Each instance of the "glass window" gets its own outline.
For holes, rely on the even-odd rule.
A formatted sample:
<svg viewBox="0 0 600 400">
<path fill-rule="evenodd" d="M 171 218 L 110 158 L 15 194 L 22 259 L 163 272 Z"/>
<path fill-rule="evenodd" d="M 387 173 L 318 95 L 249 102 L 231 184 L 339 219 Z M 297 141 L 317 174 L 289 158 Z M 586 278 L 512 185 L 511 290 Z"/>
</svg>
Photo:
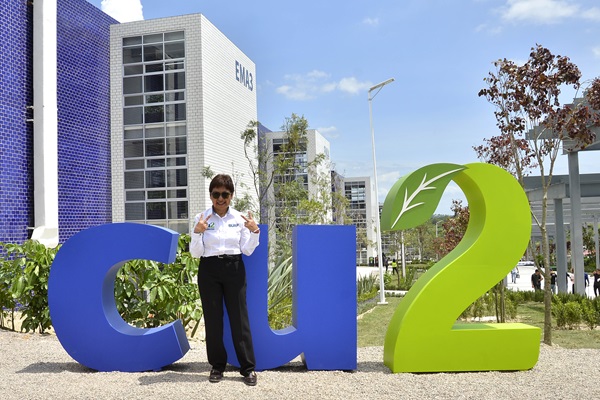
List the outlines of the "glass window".
<svg viewBox="0 0 600 400">
<path fill-rule="evenodd" d="M 149 199 L 164 199 L 166 198 L 166 194 L 165 190 L 151 190 L 147 192 L 148 198 Z"/>
<path fill-rule="evenodd" d="M 173 92 L 171 93 L 166 93 L 165 96 L 165 100 L 166 102 L 183 101 L 185 100 L 185 96 L 184 92 Z"/>
<path fill-rule="evenodd" d="M 174 73 L 169 73 L 165 74 L 165 90 L 178 90 L 185 89 L 185 72 L 176 72 Z"/>
<path fill-rule="evenodd" d="M 145 200 L 145 191 L 141 190 L 143 191 L 126 191 L 126 200 L 129 201 L 141 201 Z"/>
<path fill-rule="evenodd" d="M 146 205 L 146 215 L 148 220 L 157 219 L 166 219 L 166 206 L 165 202 L 147 202 Z"/>
<path fill-rule="evenodd" d="M 127 77 L 123 79 L 123 93 L 126 94 L 131 94 L 142 93 L 142 78 L 143 77 L 140 76 L 136 77 Z"/>
<path fill-rule="evenodd" d="M 185 136 L 186 134 L 186 125 L 167 125 L 166 132 L 167 136 Z"/>
<path fill-rule="evenodd" d="M 125 158 L 144 157 L 144 148 L 142 140 L 126 140 L 124 148 Z"/>
<path fill-rule="evenodd" d="M 142 48 L 140 47 L 130 47 L 128 48 L 123 48 L 123 64 L 139 63 L 142 62 Z"/>
<path fill-rule="evenodd" d="M 164 156 L 165 152 L 164 139 L 147 139 L 146 142 L 145 151 L 146 149 L 146 157 L 160 156 Z"/>
<path fill-rule="evenodd" d="M 144 118 L 145 123 L 153 123 L 164 122 L 164 106 L 160 105 L 156 105 L 154 106 L 150 106 L 144 107 L 144 114 L 145 120 Z"/>
<path fill-rule="evenodd" d="M 135 95 L 137 96 L 129 96 L 125 97 L 124 105 L 127 106 L 142 105 L 143 103 L 143 96 L 139 95 Z"/>
<path fill-rule="evenodd" d="M 172 158 L 167 158 L 167 166 L 171 166 L 169 167 L 176 166 L 185 166 L 186 164 L 186 158 L 184 157 L 178 157 L 174 158 L 170 157 Z"/>
<path fill-rule="evenodd" d="M 157 34 L 145 35 L 143 38 L 144 43 L 158 43 L 163 41 L 163 35 L 164 34 L 161 33 Z"/>
<path fill-rule="evenodd" d="M 164 36 L 164 41 L 166 41 L 179 40 L 184 39 L 184 31 L 176 31 L 178 32 L 173 32 L 165 33 Z"/>
<path fill-rule="evenodd" d="M 161 158 L 159 159 L 148 159 L 147 162 L 147 167 L 150 168 L 156 168 L 165 167 L 165 160 Z"/>
<path fill-rule="evenodd" d="M 176 221 L 171 220 L 169 221 L 168 222 L 168 228 L 177 232 L 181 234 L 189 232 L 189 228 L 188 221 Z"/>
<path fill-rule="evenodd" d="M 142 42 L 142 38 L 141 36 L 137 36 L 135 37 L 131 37 L 123 38 L 123 46 L 128 46 L 132 45 L 141 44 Z"/>
<path fill-rule="evenodd" d="M 143 107 L 134 107 L 132 108 L 124 108 L 123 112 L 124 114 L 123 119 L 124 117 L 124 125 L 132 125 L 139 124 L 143 123 Z"/>
<path fill-rule="evenodd" d="M 162 60 L 163 58 L 163 45 L 161 42 L 160 44 L 146 45 L 144 45 L 144 60 L 145 62 Z"/>
<path fill-rule="evenodd" d="M 125 163 L 125 169 L 128 170 L 139 169 L 143 169 L 144 167 L 144 160 L 140 159 L 136 159 L 138 160 L 126 160 Z"/>
<path fill-rule="evenodd" d="M 164 94 L 153 94 L 151 95 L 147 95 L 146 98 L 146 103 L 160 103 L 164 102 Z"/>
<path fill-rule="evenodd" d="M 181 58 L 185 57 L 184 41 L 179 42 L 165 43 L 164 47 L 165 59 L 170 59 Z"/>
<path fill-rule="evenodd" d="M 145 203 L 125 203 L 125 220 L 131 221 L 140 220 L 144 220 L 145 214 Z"/>
<path fill-rule="evenodd" d="M 170 104 L 166 105 L 166 119 L 168 122 L 175 121 L 186 121 L 186 110 L 185 103 L 179 103 L 177 104 Z"/>
<path fill-rule="evenodd" d="M 146 139 L 147 138 L 153 138 L 164 137 L 164 128 L 163 124 L 158 126 L 154 126 L 146 127 L 145 132 Z"/>
<path fill-rule="evenodd" d="M 167 187 L 187 186 L 187 169 L 171 169 L 167 171 Z"/>
<path fill-rule="evenodd" d="M 125 129 L 124 132 L 124 139 L 138 139 L 143 137 L 143 129 L 141 128 L 137 128 L 133 129 Z"/>
<path fill-rule="evenodd" d="M 150 171 L 146 171 L 146 188 L 154 188 L 165 187 L 165 171 L 157 170 L 152 170 Z"/>
<path fill-rule="evenodd" d="M 166 138 L 167 144 L 167 155 L 179 155 L 187 153 L 186 148 L 186 137 L 178 137 L 174 138 Z"/>
<path fill-rule="evenodd" d="M 124 75 L 138 75 L 143 73 L 143 65 L 141 64 L 137 64 L 139 65 L 134 65 L 124 66 Z"/>
<path fill-rule="evenodd" d="M 136 171 L 134 172 L 125 172 L 125 189 L 140 189 L 144 188 L 144 172 L 142 171 Z"/>
<path fill-rule="evenodd" d="M 186 198 L 187 196 L 187 190 L 185 189 L 170 189 L 172 190 L 167 190 L 167 194 L 168 198 L 172 199 L 173 198 Z"/>
<path fill-rule="evenodd" d="M 157 75 L 146 75 L 144 78 L 144 91 L 147 92 L 163 91 L 164 89 L 164 85 L 163 83 L 164 77 L 161 73 Z"/>
<path fill-rule="evenodd" d="M 168 210 L 169 208 L 168 217 L 170 219 L 188 219 L 188 201 L 178 201 L 176 202 L 168 202 Z"/>
<path fill-rule="evenodd" d="M 165 70 L 169 71 L 170 70 L 179 70 L 184 68 L 184 62 L 182 61 L 168 61 L 166 62 L 165 63 Z"/>
<path fill-rule="evenodd" d="M 159 72 L 163 71 L 163 64 L 162 62 L 160 63 L 148 64 L 145 66 L 146 72 L 147 73 Z"/>
</svg>

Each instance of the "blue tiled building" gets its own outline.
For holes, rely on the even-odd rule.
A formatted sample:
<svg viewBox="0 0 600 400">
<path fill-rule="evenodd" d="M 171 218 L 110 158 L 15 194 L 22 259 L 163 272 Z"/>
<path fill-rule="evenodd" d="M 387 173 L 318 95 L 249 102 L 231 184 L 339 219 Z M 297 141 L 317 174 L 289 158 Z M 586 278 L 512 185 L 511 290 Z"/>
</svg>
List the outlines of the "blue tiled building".
<svg viewBox="0 0 600 400">
<path fill-rule="evenodd" d="M 84 0 L 57 0 L 57 90 L 58 112 L 58 212 L 60 243 L 80 230 L 111 221 L 110 88 L 109 26 L 118 22 Z M 3 39 L 0 51 L 0 242 L 19 243 L 28 238 L 35 223 L 33 171 L 34 154 L 33 145 L 33 126 L 35 117 L 33 108 L 33 4 L 20 0 L 5 0 L 0 3 L 0 29 Z"/>
</svg>

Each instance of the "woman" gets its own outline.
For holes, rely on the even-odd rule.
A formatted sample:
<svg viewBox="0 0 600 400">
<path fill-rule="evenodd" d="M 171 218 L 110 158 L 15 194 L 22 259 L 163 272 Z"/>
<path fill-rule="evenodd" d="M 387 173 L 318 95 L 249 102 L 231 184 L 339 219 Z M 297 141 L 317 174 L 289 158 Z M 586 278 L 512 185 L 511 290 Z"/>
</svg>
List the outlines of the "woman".
<svg viewBox="0 0 600 400">
<path fill-rule="evenodd" d="M 250 255 L 259 244 L 259 229 L 251 214 L 245 216 L 229 206 L 235 189 L 230 175 L 220 174 L 213 178 L 209 186 L 209 191 L 213 206 L 195 217 L 193 233 L 191 235 L 190 252 L 192 256 L 201 258 L 198 273 L 198 283 L 204 316 L 208 362 L 212 365 L 209 380 L 214 383 L 222 380 L 227 361 L 227 354 L 223 342 L 223 302 L 225 302 L 229 318 L 233 342 L 244 383 L 251 386 L 256 385 L 255 360 L 246 301 L 246 273 L 241 254 Z"/>
</svg>

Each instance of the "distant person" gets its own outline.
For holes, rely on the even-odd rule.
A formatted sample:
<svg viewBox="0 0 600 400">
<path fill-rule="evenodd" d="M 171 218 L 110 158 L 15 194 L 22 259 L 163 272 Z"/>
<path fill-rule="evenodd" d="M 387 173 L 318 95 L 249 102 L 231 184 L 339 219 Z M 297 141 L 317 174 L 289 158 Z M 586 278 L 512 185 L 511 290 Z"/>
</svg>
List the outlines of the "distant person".
<svg viewBox="0 0 600 400">
<path fill-rule="evenodd" d="M 519 270 L 517 265 L 515 265 L 515 266 L 511 271 L 511 282 L 514 284 L 516 284 L 516 281 L 519 276 Z"/>
<path fill-rule="evenodd" d="M 594 294 L 596 297 L 600 295 L 600 269 L 596 269 L 593 273 L 594 281 Z"/>
<path fill-rule="evenodd" d="M 584 272 L 584 293 L 585 293 L 587 288 L 589 285 L 589 276 L 588 274 Z M 571 269 L 572 277 L 571 275 L 572 287 L 572 293 L 576 293 L 575 290 L 575 275 L 573 271 L 573 269 Z"/>
<path fill-rule="evenodd" d="M 398 272 L 398 267 L 396 259 L 393 259 L 391 264 L 392 266 L 392 272 L 393 274 L 397 274 Z"/>
<path fill-rule="evenodd" d="M 553 294 L 557 294 L 557 286 L 556 282 L 557 274 L 556 272 L 552 270 L 551 273 L 550 278 L 551 286 L 551 290 Z"/>
<path fill-rule="evenodd" d="M 541 282 L 543 278 L 539 269 L 535 269 L 537 270 L 532 274 L 531 279 L 532 286 L 535 291 L 540 291 L 541 289 Z"/>
</svg>

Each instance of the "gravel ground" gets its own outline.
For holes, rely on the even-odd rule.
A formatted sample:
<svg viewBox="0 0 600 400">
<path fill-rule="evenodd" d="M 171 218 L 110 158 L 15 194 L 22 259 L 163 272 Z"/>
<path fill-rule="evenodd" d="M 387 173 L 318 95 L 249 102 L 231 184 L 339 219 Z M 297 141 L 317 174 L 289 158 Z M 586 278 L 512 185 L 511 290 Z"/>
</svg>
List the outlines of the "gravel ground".
<svg viewBox="0 0 600 400">
<path fill-rule="evenodd" d="M 244 385 L 238 372 L 234 370 L 227 370 L 222 383 L 212 384 L 208 382 L 209 367 L 202 341 L 190 342 L 192 348 L 182 359 L 160 372 L 131 373 L 111 372 L 95 372 L 75 362 L 64 350 L 54 335 L 23 334 L 0 330 L 0 399 L 38 399 L 42 398 L 61 399 L 219 399 L 436 399 L 600 399 L 600 350 L 570 350 L 542 345 L 539 362 L 532 370 L 515 372 L 491 372 L 469 373 L 392 374 L 383 364 L 383 347 L 358 348 L 358 369 L 353 372 L 331 371 L 308 371 L 296 360 L 281 368 L 258 373 L 258 384 L 255 388 Z"/>
</svg>

